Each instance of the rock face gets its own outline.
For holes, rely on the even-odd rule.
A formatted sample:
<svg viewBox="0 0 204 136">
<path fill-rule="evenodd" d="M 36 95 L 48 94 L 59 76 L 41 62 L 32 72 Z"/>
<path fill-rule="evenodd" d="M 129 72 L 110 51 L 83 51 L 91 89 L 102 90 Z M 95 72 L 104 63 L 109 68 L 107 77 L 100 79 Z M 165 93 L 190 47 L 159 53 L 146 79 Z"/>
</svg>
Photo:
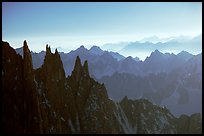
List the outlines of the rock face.
<svg viewBox="0 0 204 136">
<path fill-rule="evenodd" d="M 24 58 L 23 59 L 20 55 L 16 54 L 15 50 L 12 49 L 7 42 L 2 42 L 2 46 L 3 52 L 2 61 L 3 65 L 2 70 L 2 82 L 3 90 L 2 95 L 3 101 L 2 100 L 3 125 L 3 129 L 5 132 L 20 133 L 38 133 L 40 132 L 39 121 L 39 113 L 38 96 L 35 87 L 34 81 L 33 79 L 34 75 L 32 65 L 32 59 L 26 41 L 24 41 L 24 45 L 23 47 L 24 51 L 23 54 Z"/>
<path fill-rule="evenodd" d="M 3 131 L 6 133 L 83 133 L 153 133 L 201 133 L 202 128 L 200 115 L 193 115 L 190 117 L 184 115 L 179 118 L 174 117 L 166 108 L 162 108 L 153 104 L 146 100 L 131 100 L 126 97 L 120 102 L 114 102 L 108 98 L 107 92 L 104 84 L 100 84 L 90 77 L 88 63 L 85 59 L 83 66 L 80 59 L 77 55 L 74 68 L 72 72 L 71 76 L 66 77 L 65 74 L 60 56 L 57 50 L 53 54 L 47 44 L 46 49 L 46 53 L 42 67 L 35 70 L 33 70 L 31 54 L 26 41 L 24 41 L 23 52 L 23 58 L 12 49 L 7 42 L 2 42 L 3 55 L 2 60 L 3 65 L 2 70 L 2 83 L 3 87 L 2 92 L 3 104 L 2 108 L 3 118 L 2 117 Z M 182 127 L 187 122 L 191 122 L 186 128 Z"/>
<path fill-rule="evenodd" d="M 157 134 L 161 133 L 162 134 L 170 134 L 177 133 L 177 131 L 175 125 L 176 118 L 165 108 L 162 108 L 158 106 L 154 105 L 147 100 L 143 99 L 132 101 L 134 100 L 128 100 L 126 96 L 121 102 L 117 104 L 118 109 L 119 108 L 122 116 L 120 118 L 125 115 L 126 116 L 124 119 L 127 123 L 129 127 L 128 128 L 126 131 L 131 133 L 146 134 L 146 133 Z"/>
<path fill-rule="evenodd" d="M 50 46 L 49 48 L 47 44 L 46 49 L 46 53 L 45 57 L 44 62 L 41 68 L 40 68 L 35 71 L 35 83 L 37 87 L 36 90 L 37 91 L 40 98 L 39 101 L 40 105 L 40 114 L 42 118 L 41 122 L 42 128 L 42 132 L 45 133 L 60 133 L 60 132 L 64 133 L 68 133 L 71 129 L 66 124 L 65 120 L 72 118 L 70 113 L 65 111 L 69 108 L 70 108 L 68 103 L 72 103 L 72 101 L 70 102 L 71 98 L 69 98 L 68 92 L 66 88 L 66 79 L 61 60 L 57 50 L 56 50 L 54 54 L 51 53 Z M 73 107 L 73 111 L 75 110 Z"/>
<path fill-rule="evenodd" d="M 162 106 L 166 106 L 174 115 L 178 117 L 183 114 L 189 115 L 196 113 L 202 113 L 202 69 L 201 71 L 202 65 L 202 54 L 194 56 L 187 61 L 179 67 L 173 70 L 169 73 L 165 72 L 148 74 L 148 76 L 143 77 L 134 75 L 126 72 L 122 73 L 115 73 L 111 76 L 105 76 L 97 80 L 101 83 L 104 83 L 108 92 L 109 97 L 116 101 L 121 100 L 124 96 L 128 96 L 128 98 L 135 99 L 144 98 L 142 99 L 147 99 L 156 104 Z M 156 51 L 150 56 L 166 56 L 163 54 L 159 53 Z M 128 68 L 131 68 L 136 69 L 136 67 L 134 68 L 134 65 L 127 65 L 127 63 L 123 66 L 132 66 Z M 153 57 L 152 59 L 156 62 L 159 59 Z M 156 65 L 160 64 L 159 60 Z M 129 63 L 131 59 L 133 59 L 129 58 Z M 128 58 L 124 59 L 127 60 Z M 176 64 L 177 63 L 171 63 Z M 131 71 L 131 69 L 128 70 Z"/>
<path fill-rule="evenodd" d="M 196 113 L 198 114 L 192 114 L 190 117 L 185 115 L 181 115 L 178 120 L 177 123 L 177 125 L 178 133 L 185 134 L 197 134 L 202 133 L 202 121 L 200 113 Z"/>
</svg>

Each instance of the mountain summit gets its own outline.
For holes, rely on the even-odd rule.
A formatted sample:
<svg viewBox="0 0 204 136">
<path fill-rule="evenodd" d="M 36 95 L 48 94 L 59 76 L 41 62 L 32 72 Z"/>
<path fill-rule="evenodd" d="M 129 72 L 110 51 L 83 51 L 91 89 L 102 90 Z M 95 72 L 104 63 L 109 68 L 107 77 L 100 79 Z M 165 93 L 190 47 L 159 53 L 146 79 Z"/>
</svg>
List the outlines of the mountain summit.
<svg viewBox="0 0 204 136">
<path fill-rule="evenodd" d="M 93 46 L 88 50 L 92 53 L 97 55 L 101 55 L 105 52 L 102 50 L 101 49 L 101 48 L 97 46 Z"/>
</svg>

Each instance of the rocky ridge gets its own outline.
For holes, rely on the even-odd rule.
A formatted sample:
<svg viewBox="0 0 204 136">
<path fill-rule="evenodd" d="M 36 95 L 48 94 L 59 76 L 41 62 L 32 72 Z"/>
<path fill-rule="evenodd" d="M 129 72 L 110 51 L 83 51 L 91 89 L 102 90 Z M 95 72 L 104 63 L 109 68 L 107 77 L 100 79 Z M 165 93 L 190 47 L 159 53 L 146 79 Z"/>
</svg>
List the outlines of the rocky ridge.
<svg viewBox="0 0 204 136">
<path fill-rule="evenodd" d="M 144 99 L 136 100 L 131 100 L 126 97 L 121 102 L 114 102 L 108 98 L 106 88 L 104 85 L 97 82 L 89 76 L 89 69 L 87 60 L 82 66 L 79 56 L 76 59 L 74 69 L 70 76 L 66 77 L 65 74 L 60 56 L 57 50 L 53 54 L 47 44 L 46 49 L 46 53 L 42 67 L 34 70 L 32 64 L 32 57 L 26 41 L 24 41 L 23 52 L 23 57 L 17 54 L 13 48 L 6 42 L 2 42 L 2 48 L 3 52 L 2 61 L 3 65 L 2 70 L 2 90 L 3 104 L 2 108 L 3 118 L 2 122 L 3 126 L 3 131 L 6 133 L 201 133 L 202 131 L 201 115 L 197 114 L 190 117 L 185 115 L 178 118 L 174 117 L 166 108 L 162 108 Z M 184 128 L 182 125 L 186 122 L 191 122 L 189 126 Z M 151 125 L 154 123 L 154 127 Z"/>
</svg>

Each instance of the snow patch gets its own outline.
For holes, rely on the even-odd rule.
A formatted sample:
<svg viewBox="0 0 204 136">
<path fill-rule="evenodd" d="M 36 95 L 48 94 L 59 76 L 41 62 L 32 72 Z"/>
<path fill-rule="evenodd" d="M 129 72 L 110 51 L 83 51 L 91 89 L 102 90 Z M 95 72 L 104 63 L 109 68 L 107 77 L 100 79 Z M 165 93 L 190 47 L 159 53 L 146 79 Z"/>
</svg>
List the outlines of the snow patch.
<svg viewBox="0 0 204 136">
<path fill-rule="evenodd" d="M 54 110 L 53 115 L 56 119 L 56 115 L 57 116 L 55 111 Z"/>
<path fill-rule="evenodd" d="M 36 82 L 36 80 L 34 76 L 34 81 L 37 88 L 38 93 L 40 96 L 42 92 L 41 90 L 42 82 L 39 87 L 37 80 Z M 44 97 L 45 97 L 45 96 L 44 95 Z"/>
<path fill-rule="evenodd" d="M 77 114 L 76 119 L 77 131 L 78 132 L 80 132 L 80 127 L 78 115 Z"/>
<path fill-rule="evenodd" d="M 48 103 L 50 102 L 45 98 L 45 101 L 43 102 L 42 103 L 46 105 L 46 106 L 50 108 L 52 106 Z"/>
<path fill-rule="evenodd" d="M 131 107 L 132 105 L 132 109 L 134 109 L 134 105 L 132 103 Z"/>
<path fill-rule="evenodd" d="M 144 110 L 146 110 L 146 104 L 144 103 L 143 102 Z"/>
<path fill-rule="evenodd" d="M 62 116 L 60 119 L 65 122 L 65 120 Z"/>
<path fill-rule="evenodd" d="M 68 124 L 71 128 L 71 132 L 74 133 L 76 132 L 72 124 L 71 120 L 68 120 Z"/>
<path fill-rule="evenodd" d="M 143 113 L 141 113 L 141 115 L 142 119 L 146 120 L 147 119 Z"/>
<path fill-rule="evenodd" d="M 123 110 L 120 105 L 121 104 L 119 104 L 115 102 L 114 103 L 117 109 L 117 113 L 114 112 L 114 114 L 116 117 L 118 121 L 122 127 L 125 133 L 128 134 L 132 134 L 136 132 L 136 129 L 131 127 L 131 125 L 130 125 L 126 116 Z"/>
<path fill-rule="evenodd" d="M 104 119 L 108 120 L 109 119 L 105 116 L 104 115 Z"/>
<path fill-rule="evenodd" d="M 48 133 L 51 133 L 49 134 L 54 133 L 54 129 L 53 124 L 50 129 L 49 127 Z"/>
</svg>

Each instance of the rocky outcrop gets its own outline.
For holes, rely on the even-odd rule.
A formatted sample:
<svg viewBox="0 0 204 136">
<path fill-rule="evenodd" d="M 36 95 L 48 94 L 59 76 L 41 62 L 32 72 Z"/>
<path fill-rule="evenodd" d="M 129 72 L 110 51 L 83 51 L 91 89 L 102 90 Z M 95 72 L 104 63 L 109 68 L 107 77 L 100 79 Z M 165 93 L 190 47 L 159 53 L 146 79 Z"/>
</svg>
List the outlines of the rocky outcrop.
<svg viewBox="0 0 204 136">
<path fill-rule="evenodd" d="M 26 41 L 24 41 L 23 48 L 23 70 L 24 88 L 25 89 L 24 96 L 25 101 L 24 104 L 25 111 L 24 114 L 25 114 L 24 117 L 26 121 L 26 125 L 25 123 L 26 128 L 25 128 L 28 133 L 41 133 L 39 123 L 41 119 L 41 118 L 39 115 L 39 104 L 38 97 L 36 89 L 36 86 L 34 82 L 34 72 L 32 64 L 32 59 L 31 54 Z M 36 131 L 37 130 L 39 131 Z"/>
<path fill-rule="evenodd" d="M 178 133 L 183 134 L 201 134 L 202 132 L 202 121 L 201 121 L 202 119 L 200 113 L 198 113 L 194 114 L 190 115 L 192 116 L 182 115 L 178 118 L 177 125 L 177 127 Z"/>
<path fill-rule="evenodd" d="M 96 134 L 105 133 L 180 133 L 201 133 L 201 128 L 202 128 L 200 115 L 182 116 L 179 119 L 173 116 L 166 108 L 162 108 L 143 99 L 139 100 L 131 100 L 126 97 L 120 102 L 114 102 L 108 98 L 107 91 L 104 85 L 97 82 L 89 75 L 88 61 L 84 61 L 83 65 L 81 64 L 81 60 L 78 55 L 76 58 L 74 69 L 71 76 L 66 77 L 65 74 L 60 56 L 57 50 L 53 54 L 47 44 L 46 49 L 46 53 L 43 65 L 39 69 L 33 70 L 31 54 L 26 41 L 24 41 L 23 52 L 23 58 L 17 54 L 14 49 L 10 47 L 8 43 L 2 42 L 3 55 L 2 60 L 3 65 L 2 72 L 2 92 L 3 104 L 2 108 L 3 118 L 3 131 L 6 133 L 62 133 L 98 133 Z M 182 127 L 185 123 L 189 123 L 190 126 Z"/>
<path fill-rule="evenodd" d="M 7 42 L 2 42 L 2 117 L 3 115 L 2 121 L 3 125 L 3 130 L 8 133 L 10 132 L 17 133 L 23 133 L 24 131 L 25 123 L 22 112 L 24 110 L 23 103 L 24 105 L 23 94 L 24 91 L 23 86 L 23 70 L 22 72 L 23 66 L 22 56 L 16 54 L 15 50 L 12 49 Z M 22 99 L 17 99 L 17 98 L 21 98 Z"/>
<path fill-rule="evenodd" d="M 112 106 L 112 101 L 108 99 L 106 88 L 102 85 L 95 81 L 89 76 L 88 67 L 88 63 L 89 62 L 85 61 L 83 66 L 82 66 L 80 58 L 77 56 L 75 63 L 75 66 L 71 76 L 67 79 L 68 83 L 70 86 L 76 105 L 77 112 L 78 114 L 80 133 L 116 133 L 123 132 L 119 130 L 120 126 L 117 125 L 113 126 L 112 125 L 117 123 L 116 119 L 114 116 Z"/>
<path fill-rule="evenodd" d="M 46 53 L 45 57 L 44 62 L 41 68 L 37 69 L 35 72 L 35 80 L 39 97 L 40 109 L 40 114 L 42 118 L 41 123 L 43 133 L 69 133 L 71 129 L 68 125 L 66 125 L 68 120 L 71 119 L 71 113 L 67 111 L 71 111 L 69 106 L 70 104 L 68 103 L 73 103 L 71 96 L 72 95 L 68 95 L 68 90 L 66 87 L 66 79 L 62 63 L 59 55 L 57 49 L 54 54 L 51 51 L 47 44 L 46 49 Z M 75 111 L 74 107 L 72 107 L 72 110 Z"/>
<path fill-rule="evenodd" d="M 41 112 L 43 131 L 43 133 L 114 133 L 123 132 L 117 124 L 117 121 L 112 111 L 112 101 L 109 100 L 107 94 L 105 87 L 95 81 L 89 76 L 88 67 L 88 63 L 86 60 L 82 66 L 80 58 L 77 56 L 75 63 L 74 69 L 71 76 L 65 77 L 61 60 L 57 50 L 56 50 L 54 54 L 50 52 L 50 47 L 46 46 L 46 55 L 42 67 L 36 70 L 35 75 L 36 82 L 38 87 L 38 91 L 40 98 L 40 102 L 43 106 L 40 107 Z M 115 127 L 111 127 L 110 120 L 112 120 L 111 122 L 116 124 Z"/>
<path fill-rule="evenodd" d="M 165 108 L 160 107 L 156 105 L 153 105 L 152 103 L 145 99 L 135 100 L 128 99 L 126 96 L 118 105 L 122 108 L 121 109 L 127 117 L 127 122 L 129 122 L 129 125 L 133 133 L 144 134 L 172 134 L 177 133 L 177 131 L 175 125 L 176 118 Z"/>
<path fill-rule="evenodd" d="M 171 114 L 169 110 L 165 107 L 163 107 L 163 108 L 153 104 L 147 100 L 146 99 L 134 100 L 129 99 L 125 97 L 119 102 L 115 103 L 116 109 L 117 109 L 115 113 L 117 113 L 116 115 L 118 119 L 119 123 L 122 126 L 125 133 L 144 134 L 201 134 L 202 132 L 202 119 L 200 113 L 197 113 L 190 116 L 184 115 L 182 115 L 178 118 Z"/>
<path fill-rule="evenodd" d="M 2 92 L 3 104 L 2 108 L 3 118 L 3 129 L 5 132 L 14 133 L 40 133 L 41 131 L 40 132 L 39 119 L 40 121 L 38 102 L 38 95 L 37 97 L 34 81 L 34 75 L 32 65 L 32 59 L 26 41 L 24 41 L 24 44 L 23 49 L 24 47 L 23 59 L 20 55 L 16 54 L 15 50 L 11 48 L 7 42 L 2 42 L 3 55 L 2 58 L 3 65 L 2 70 L 2 83 L 3 87 Z"/>
</svg>

